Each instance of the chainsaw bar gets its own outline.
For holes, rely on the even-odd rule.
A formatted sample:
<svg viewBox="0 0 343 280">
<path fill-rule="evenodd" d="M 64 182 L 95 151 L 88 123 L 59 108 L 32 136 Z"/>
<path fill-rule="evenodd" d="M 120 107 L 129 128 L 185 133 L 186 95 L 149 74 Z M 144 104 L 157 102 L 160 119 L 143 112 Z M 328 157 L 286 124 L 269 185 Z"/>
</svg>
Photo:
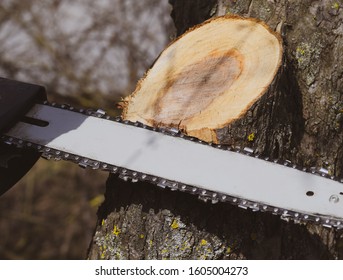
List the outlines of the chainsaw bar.
<svg viewBox="0 0 343 280">
<path fill-rule="evenodd" d="M 218 202 L 228 202 L 242 208 L 254 211 L 270 212 L 288 221 L 303 222 L 311 221 L 327 227 L 343 228 L 343 180 L 330 176 L 324 168 L 317 170 L 313 169 L 300 168 L 288 161 L 281 162 L 262 157 L 249 148 L 244 148 L 218 145 L 187 136 L 175 129 L 150 127 L 138 122 L 132 122 L 109 116 L 102 110 L 75 109 L 71 106 L 45 102 L 34 106 L 28 113 L 23 121 L 1 136 L 1 142 L 23 148 L 32 148 L 42 153 L 42 158 L 71 161 L 84 168 L 98 169 L 117 174 L 122 180 L 139 181 L 147 181 L 160 187 L 190 193 L 205 201 Z"/>
</svg>

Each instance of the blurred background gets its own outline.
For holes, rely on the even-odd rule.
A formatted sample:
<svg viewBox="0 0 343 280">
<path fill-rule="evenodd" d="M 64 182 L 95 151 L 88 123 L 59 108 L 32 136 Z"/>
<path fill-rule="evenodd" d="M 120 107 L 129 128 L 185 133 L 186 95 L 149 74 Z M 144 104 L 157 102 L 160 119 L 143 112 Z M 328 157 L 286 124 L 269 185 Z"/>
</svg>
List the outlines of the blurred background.
<svg viewBox="0 0 343 280">
<path fill-rule="evenodd" d="M 0 7 L 0 76 L 43 85 L 47 88 L 49 101 L 54 101 L 79 107 L 102 108 L 112 115 L 121 114 L 116 108 L 116 103 L 133 91 L 137 82 L 176 33 L 170 16 L 171 8 L 167 0 L 69 0 L 1 0 Z M 0 259 L 84 259 L 96 224 L 96 212 L 102 202 L 107 174 L 100 171 L 92 171 L 84 170 L 70 163 L 47 161 L 40 159 L 30 172 L 15 186 L 0 198 Z"/>
</svg>

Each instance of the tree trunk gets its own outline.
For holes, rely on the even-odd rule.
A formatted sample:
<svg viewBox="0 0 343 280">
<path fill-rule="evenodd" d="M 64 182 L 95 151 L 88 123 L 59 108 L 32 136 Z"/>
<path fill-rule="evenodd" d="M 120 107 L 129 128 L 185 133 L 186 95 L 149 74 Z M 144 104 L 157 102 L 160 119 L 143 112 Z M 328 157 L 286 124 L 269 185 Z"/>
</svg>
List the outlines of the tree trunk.
<svg viewBox="0 0 343 280">
<path fill-rule="evenodd" d="M 227 14 L 236 14 L 246 17 L 252 17 L 265 21 L 269 27 L 281 33 L 283 41 L 284 57 L 280 73 L 265 96 L 233 125 L 224 127 L 216 135 L 217 142 L 249 146 L 268 156 L 289 160 L 304 167 L 314 166 L 327 168 L 332 175 L 341 176 L 343 172 L 343 96 L 342 92 L 343 78 L 342 3 L 338 1 L 243 0 L 239 1 L 223 0 L 211 1 L 169 0 L 173 7 L 172 15 L 179 34 L 211 17 Z M 244 258 L 253 259 L 313 259 L 342 258 L 343 239 L 342 232 L 312 224 L 300 224 L 288 223 L 268 213 L 257 213 L 240 209 L 224 203 L 215 204 L 205 203 L 188 194 L 161 189 L 151 185 L 140 183 L 133 184 L 122 181 L 111 175 L 108 180 L 104 203 L 99 210 L 99 220 L 90 248 L 88 258 L 93 259 L 236 259 Z M 200 102 L 194 98 L 193 103 Z"/>
</svg>

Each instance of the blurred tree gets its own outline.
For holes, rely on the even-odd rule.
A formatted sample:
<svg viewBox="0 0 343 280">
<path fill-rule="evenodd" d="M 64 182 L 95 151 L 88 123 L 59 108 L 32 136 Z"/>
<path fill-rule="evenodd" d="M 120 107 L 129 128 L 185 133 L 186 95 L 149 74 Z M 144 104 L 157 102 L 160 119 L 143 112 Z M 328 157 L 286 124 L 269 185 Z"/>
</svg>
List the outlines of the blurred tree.
<svg viewBox="0 0 343 280">
<path fill-rule="evenodd" d="M 0 76 L 44 85 L 48 88 L 48 100 L 95 108 L 100 107 L 110 111 L 115 109 L 115 102 L 132 91 L 136 83 L 168 41 L 173 28 L 168 1 L 152 0 L 103 0 L 99 1 L 87 0 L 49 0 L 45 1 L 33 0 L 0 0 Z M 105 174 L 98 172 L 89 172 L 67 163 L 54 163 L 41 160 L 21 182 L 0 198 L 0 258 L 53 259 L 84 258 L 96 220 L 96 209 L 103 199 Z"/>
<path fill-rule="evenodd" d="M 138 1 L 128 0 L 109 0 L 97 1 L 87 0 L 65 1 L 36 1 L 4 0 L 0 5 L 0 75 L 46 85 L 49 90 L 49 95 L 53 94 L 84 106 L 94 107 L 98 106 L 109 108 L 113 107 L 114 101 L 130 93 L 141 76 L 168 41 L 172 26 L 169 18 L 167 1 L 151 0 Z"/>
</svg>

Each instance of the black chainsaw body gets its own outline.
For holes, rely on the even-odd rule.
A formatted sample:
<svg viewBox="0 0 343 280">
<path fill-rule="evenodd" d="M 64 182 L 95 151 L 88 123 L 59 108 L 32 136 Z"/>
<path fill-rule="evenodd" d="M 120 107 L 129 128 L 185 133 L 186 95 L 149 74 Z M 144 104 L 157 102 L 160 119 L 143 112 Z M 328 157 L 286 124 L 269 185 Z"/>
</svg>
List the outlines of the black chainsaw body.
<svg viewBox="0 0 343 280">
<path fill-rule="evenodd" d="M 46 100 L 46 92 L 44 87 L 37 85 L 20 82 L 3 78 L 0 78 L 0 136 L 12 127 L 23 118 L 28 111 L 38 102 L 42 102 Z M 4 143 L 0 143 L 0 196 L 9 189 L 23 176 L 31 169 L 40 156 L 38 152 L 28 148 L 24 149 L 15 147 L 12 145 Z"/>
</svg>

